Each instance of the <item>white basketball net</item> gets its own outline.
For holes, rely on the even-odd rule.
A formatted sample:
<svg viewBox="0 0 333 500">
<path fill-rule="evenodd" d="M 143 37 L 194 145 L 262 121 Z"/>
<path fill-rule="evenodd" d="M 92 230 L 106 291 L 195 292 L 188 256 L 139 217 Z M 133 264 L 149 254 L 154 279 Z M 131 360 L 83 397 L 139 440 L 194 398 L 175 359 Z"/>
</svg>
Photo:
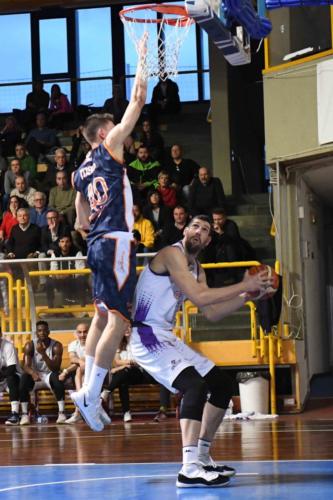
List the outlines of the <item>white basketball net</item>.
<svg viewBox="0 0 333 500">
<path fill-rule="evenodd" d="M 164 81 L 169 77 L 175 77 L 178 73 L 178 64 L 180 48 L 186 36 L 193 21 L 191 18 L 183 19 L 171 14 L 163 14 L 160 24 L 155 22 L 153 18 L 156 13 L 148 9 L 140 11 L 140 23 L 133 19 L 135 13 L 129 13 L 131 19 L 121 18 L 127 32 L 135 46 L 136 50 L 139 56 L 138 45 L 144 33 L 148 31 L 147 50 L 147 55 L 141 70 L 142 77 L 146 79 L 156 77 Z M 172 19 L 175 24 L 168 24 L 167 19 Z"/>
</svg>

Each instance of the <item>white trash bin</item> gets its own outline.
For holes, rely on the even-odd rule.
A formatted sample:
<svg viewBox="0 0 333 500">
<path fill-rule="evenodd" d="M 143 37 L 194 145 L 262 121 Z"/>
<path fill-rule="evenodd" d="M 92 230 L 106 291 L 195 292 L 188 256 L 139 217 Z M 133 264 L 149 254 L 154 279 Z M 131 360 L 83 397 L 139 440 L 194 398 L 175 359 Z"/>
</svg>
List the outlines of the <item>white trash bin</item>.
<svg viewBox="0 0 333 500">
<path fill-rule="evenodd" d="M 264 414 L 268 414 L 269 410 L 269 377 L 267 372 L 242 372 L 237 375 L 237 380 L 239 383 L 239 387 L 241 410 L 244 413 L 252 413 L 252 412 Z"/>
</svg>

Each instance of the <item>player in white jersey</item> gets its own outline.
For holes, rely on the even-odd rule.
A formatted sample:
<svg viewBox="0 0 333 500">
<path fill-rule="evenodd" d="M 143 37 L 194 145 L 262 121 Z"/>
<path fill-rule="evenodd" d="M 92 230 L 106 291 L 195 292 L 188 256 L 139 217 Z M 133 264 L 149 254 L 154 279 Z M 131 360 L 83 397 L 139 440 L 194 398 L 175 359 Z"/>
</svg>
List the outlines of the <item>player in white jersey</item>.
<svg viewBox="0 0 333 500">
<path fill-rule="evenodd" d="M 239 309 L 248 299 L 248 292 L 264 289 L 272 283 L 265 271 L 252 276 L 246 272 L 241 282 L 227 287 L 210 289 L 206 283 L 205 274 L 197 260 L 198 253 L 211 241 L 211 225 L 207 216 L 195 216 L 184 231 L 184 239 L 175 245 L 162 249 L 144 270 L 138 281 L 134 298 L 133 311 L 133 328 L 130 345 L 135 361 L 159 382 L 173 392 L 182 392 L 183 398 L 180 413 L 180 422 L 183 446 L 183 466 L 178 476 L 177 487 L 225 486 L 229 481 L 228 476 L 235 475 L 235 470 L 230 467 L 216 464 L 210 456 L 210 447 L 216 431 L 221 423 L 232 394 L 232 382 L 228 375 L 218 368 L 209 360 L 193 350 L 175 336 L 172 332 L 175 316 L 185 298 L 190 299 L 210 321 L 216 321 Z"/>
<path fill-rule="evenodd" d="M 19 364 L 17 351 L 13 343 L 8 340 L 2 338 L 2 332 L 0 327 L 0 392 L 8 391 L 11 404 L 11 415 L 5 422 L 6 425 L 18 425 L 20 420 L 19 417 L 19 391 L 20 377 L 22 370 Z"/>
</svg>

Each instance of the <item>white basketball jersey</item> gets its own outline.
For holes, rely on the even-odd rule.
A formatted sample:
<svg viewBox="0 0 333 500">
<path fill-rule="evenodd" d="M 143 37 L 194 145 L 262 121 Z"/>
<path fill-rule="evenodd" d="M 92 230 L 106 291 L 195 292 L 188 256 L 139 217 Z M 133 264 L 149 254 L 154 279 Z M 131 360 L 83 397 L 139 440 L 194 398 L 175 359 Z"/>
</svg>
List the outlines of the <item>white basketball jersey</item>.
<svg viewBox="0 0 333 500">
<path fill-rule="evenodd" d="M 37 340 L 33 340 L 34 347 L 33 364 L 34 369 L 38 372 L 47 374 L 51 373 L 51 371 L 44 360 L 43 361 L 42 355 L 37 352 Z M 45 352 L 50 359 L 53 359 L 53 348 L 56 342 L 55 340 L 51 339 L 50 338 L 50 343 Z"/>
<path fill-rule="evenodd" d="M 171 330 L 174 326 L 175 316 L 177 312 L 186 298 L 181 291 L 172 280 L 169 274 L 157 274 L 150 269 L 149 264 L 142 272 L 139 278 L 136 288 L 133 301 L 133 318 L 134 322 L 147 324 L 153 328 L 156 327 L 167 330 Z M 197 280 L 199 272 L 199 263 L 196 261 L 194 268 L 189 270 Z M 177 247 L 183 252 L 185 252 L 181 241 L 172 246 Z"/>
</svg>

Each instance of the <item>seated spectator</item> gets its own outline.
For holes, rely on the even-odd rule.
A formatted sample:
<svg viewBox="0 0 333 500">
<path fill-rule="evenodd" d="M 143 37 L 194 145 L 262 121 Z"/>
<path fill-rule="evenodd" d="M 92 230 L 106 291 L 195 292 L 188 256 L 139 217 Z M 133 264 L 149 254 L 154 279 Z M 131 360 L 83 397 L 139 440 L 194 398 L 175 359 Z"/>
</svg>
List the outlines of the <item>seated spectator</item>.
<svg viewBox="0 0 333 500">
<path fill-rule="evenodd" d="M 163 169 L 158 175 L 158 187 L 157 189 L 161 196 L 164 205 L 172 210 L 176 206 L 177 202 L 177 194 L 174 188 L 170 186 L 170 180 L 168 172 Z"/>
<path fill-rule="evenodd" d="M 49 276 L 46 281 L 46 293 L 48 308 L 54 308 L 55 290 L 59 290 L 62 295 L 61 305 L 72 305 L 78 302 L 81 306 L 85 304 L 85 298 L 84 298 L 87 287 L 86 281 L 86 276 L 72 274 L 68 275 Z M 83 257 L 82 253 L 73 245 L 70 233 L 60 236 L 58 243 L 58 247 L 51 255 L 51 261 L 50 268 L 52 271 L 57 270 L 80 269 L 85 269 L 85 264 L 84 260 L 63 261 L 58 259 L 60 257 Z"/>
<path fill-rule="evenodd" d="M 166 169 L 170 177 L 171 187 L 174 187 L 176 190 L 181 192 L 186 199 L 188 199 L 189 193 L 189 187 L 194 178 L 198 175 L 199 165 L 194 161 L 192 159 L 184 158 L 182 148 L 179 144 L 175 144 L 171 147 L 170 154 L 171 156 L 169 160 L 166 164 Z"/>
<path fill-rule="evenodd" d="M 4 212 L 2 220 L 0 227 L 0 240 L 2 243 L 7 241 L 10 236 L 13 227 L 18 224 L 17 215 L 17 210 L 21 207 L 22 199 L 16 196 L 12 196 L 9 198 L 7 210 Z"/>
<path fill-rule="evenodd" d="M 139 192 L 141 195 L 142 202 L 146 196 L 149 189 L 158 187 L 158 179 L 157 181 L 158 174 L 161 168 L 159 162 L 154 161 L 150 158 L 148 149 L 144 146 L 140 146 L 137 151 L 137 159 L 129 164 L 128 169 L 128 176 L 130 181 Z"/>
<path fill-rule="evenodd" d="M 89 328 L 88 324 L 84 323 L 81 323 L 77 325 L 74 335 L 77 338 L 68 345 L 68 350 L 70 365 L 61 372 L 58 379 L 64 382 L 69 377 L 74 377 L 75 390 L 78 391 L 82 388 L 85 369 L 85 348 L 86 340 Z M 82 419 L 79 411 L 76 407 L 75 410 L 71 417 L 66 420 L 65 424 L 73 424 L 82 421 Z"/>
<path fill-rule="evenodd" d="M 5 157 L 12 156 L 15 154 L 15 146 L 21 139 L 21 134 L 22 132 L 18 125 L 14 116 L 10 115 L 5 118 L 5 123 L 4 127 L 0 131 L 0 151 L 1 155 Z"/>
<path fill-rule="evenodd" d="M 123 94 L 122 86 L 118 84 L 113 84 L 113 97 L 105 100 L 102 110 L 103 113 L 107 113 L 113 115 L 113 122 L 116 124 L 120 122 L 125 112 L 128 105 L 128 99 L 127 101 Z"/>
<path fill-rule="evenodd" d="M 44 155 L 49 153 L 58 143 L 56 132 L 46 126 L 46 117 L 45 113 L 41 113 L 39 112 L 36 116 L 36 128 L 32 129 L 29 133 L 26 139 L 26 145 L 29 152 L 34 158 L 38 161 L 40 155 Z"/>
<path fill-rule="evenodd" d="M 43 227 L 41 231 L 41 248 L 43 255 L 43 257 L 50 256 L 56 251 L 58 250 L 58 242 L 60 237 L 70 232 L 70 228 L 65 221 L 61 220 L 58 211 L 51 208 L 49 208 L 46 215 L 47 227 Z"/>
<path fill-rule="evenodd" d="M 12 342 L 2 338 L 2 332 L 0 327 L 0 389 L 2 393 L 8 390 L 11 404 L 11 415 L 5 422 L 6 425 L 18 425 L 20 421 L 19 414 L 19 403 L 20 399 L 19 395 L 20 375 L 23 372 L 20 366 L 16 349 Z"/>
<path fill-rule="evenodd" d="M 189 198 L 189 207 L 192 216 L 200 214 L 210 215 L 212 209 L 216 206 L 223 206 L 225 202 L 225 196 L 222 183 L 218 177 L 212 177 L 210 171 L 205 167 L 200 167 L 198 177 L 198 179 L 194 179 L 190 187 Z"/>
<path fill-rule="evenodd" d="M 212 210 L 213 226 L 214 232 L 210 243 L 203 253 L 203 262 L 211 263 L 222 262 L 233 262 L 245 260 L 251 260 L 256 258 L 252 248 L 245 240 L 241 238 L 237 225 L 234 221 L 227 219 L 226 211 L 222 208 L 215 208 Z M 224 268 L 220 269 L 212 269 L 206 271 L 208 286 L 215 287 L 226 286 L 237 282 L 241 280 L 244 273 L 243 269 L 235 268 Z"/>
<path fill-rule="evenodd" d="M 72 111 L 72 107 L 69 101 L 67 96 L 61 92 L 61 87 L 57 84 L 53 84 L 51 88 L 50 104 L 49 107 L 50 113 L 49 120 L 49 124 L 51 128 L 62 129 L 65 121 L 69 118 Z"/>
<path fill-rule="evenodd" d="M 29 210 L 28 208 L 19 208 L 17 211 L 17 216 L 18 224 L 13 227 L 12 228 L 10 235 L 7 241 L 6 246 L 8 253 L 7 257 L 11 259 L 21 259 L 38 257 L 41 247 L 41 232 L 39 227 L 30 223 Z"/>
<path fill-rule="evenodd" d="M 181 205 L 177 205 L 173 211 L 173 221 L 166 225 L 163 229 L 161 237 L 161 246 L 163 247 L 174 244 L 182 239 L 184 235 L 184 230 L 188 222 L 188 215 L 187 211 L 185 207 Z"/>
<path fill-rule="evenodd" d="M 116 353 L 114 360 L 113 367 L 111 370 L 112 377 L 111 378 L 111 382 L 108 389 L 111 393 L 118 387 L 120 400 L 122 408 L 124 422 L 128 422 L 132 420 L 132 416 L 130 412 L 129 387 L 131 385 L 137 385 L 147 383 L 156 383 L 154 379 L 138 365 L 136 364 L 131 355 L 128 344 L 128 334 L 125 334 Z"/>
<path fill-rule="evenodd" d="M 20 163 L 19 159 L 15 158 L 10 161 L 10 165 L 9 169 L 5 172 L 4 181 L 4 190 L 3 203 L 3 207 L 7 207 L 9 197 L 12 191 L 15 187 L 16 178 L 20 176 L 21 177 L 23 176 L 26 182 L 26 185 L 29 186 L 30 176 L 30 172 L 23 172 Z"/>
<path fill-rule="evenodd" d="M 157 131 L 153 129 L 151 122 L 148 120 L 144 120 L 142 123 L 142 127 L 138 134 L 138 142 L 140 142 L 141 146 L 145 146 L 149 151 L 151 158 L 158 161 L 163 161 L 164 153 L 164 141 L 161 135 Z"/>
<path fill-rule="evenodd" d="M 36 190 L 33 188 L 28 186 L 24 176 L 20 175 L 18 175 L 15 180 L 15 188 L 10 192 L 10 196 L 17 196 L 23 199 L 30 207 L 34 207 L 34 197 Z"/>
<path fill-rule="evenodd" d="M 47 112 L 49 105 L 50 96 L 48 92 L 43 89 L 43 82 L 39 80 L 33 83 L 33 88 L 32 92 L 28 93 L 26 97 L 26 111 L 29 116 L 29 122 L 31 123 L 39 112 Z"/>
<path fill-rule="evenodd" d="M 70 154 L 69 165 L 70 171 L 76 170 L 81 164 L 84 161 L 87 154 L 91 148 L 90 144 L 86 141 L 82 134 L 82 125 L 77 130 L 72 137 L 72 148 Z"/>
<path fill-rule="evenodd" d="M 26 147 L 23 143 L 17 143 L 15 147 L 15 155 L 16 157 L 20 162 L 21 169 L 23 173 L 30 173 L 30 179 L 34 180 L 35 179 L 37 174 L 36 165 L 36 161 L 32 156 L 28 154 Z"/>
<path fill-rule="evenodd" d="M 70 187 L 68 181 L 68 177 L 65 171 L 58 171 L 56 174 L 56 186 L 51 189 L 49 195 L 49 207 L 56 209 L 59 213 L 65 217 L 68 224 L 69 224 L 72 229 L 74 226 L 76 216 L 75 209 L 75 200 L 76 194 L 74 190 Z"/>
<path fill-rule="evenodd" d="M 48 208 L 46 205 L 46 201 L 47 199 L 45 193 L 38 191 L 34 192 L 34 206 L 30 210 L 30 222 L 36 225 L 41 228 L 46 227 L 47 225 L 47 216 Z"/>
<path fill-rule="evenodd" d="M 176 114 L 180 112 L 181 106 L 180 102 L 178 85 L 173 81 L 168 78 L 166 79 L 160 79 L 154 88 L 153 91 L 151 104 L 153 116 L 157 119 L 159 115 L 170 114 Z"/>
<path fill-rule="evenodd" d="M 71 170 L 66 158 L 66 152 L 64 148 L 57 148 L 55 151 L 55 155 L 54 157 L 55 163 L 48 166 L 47 172 L 41 183 L 43 189 L 46 192 L 50 191 L 50 189 L 56 185 L 56 174 L 59 172 L 65 172 L 69 179 L 71 172 Z"/>
<path fill-rule="evenodd" d="M 154 227 L 150 220 L 143 217 L 142 213 L 142 209 L 140 204 L 134 204 L 133 207 L 134 222 L 133 229 L 138 231 L 140 233 L 141 241 L 140 245 L 137 249 L 137 252 L 148 252 L 153 250 L 154 244 L 155 234 Z"/>
<path fill-rule="evenodd" d="M 63 347 L 59 341 L 54 340 L 49 337 L 50 333 L 49 327 L 47 321 L 38 321 L 36 325 L 36 331 L 37 339 L 29 341 L 24 345 L 24 363 L 23 367 L 24 371 L 20 381 L 20 397 L 22 412 L 22 416 L 20 421 L 20 425 L 30 425 L 30 419 L 28 414 L 29 396 L 29 392 L 40 387 L 48 387 L 54 394 L 58 404 L 58 413 L 57 424 L 64 424 L 66 420 L 65 409 L 65 390 L 64 383 L 59 378 L 59 373 L 62 361 Z"/>
<path fill-rule="evenodd" d="M 2 177 L 5 172 L 7 169 L 7 162 L 3 155 L 2 156 L 1 150 L 1 146 L 0 148 L 0 176 Z M 3 179 L 1 183 L 2 185 L 3 181 Z"/>
<path fill-rule="evenodd" d="M 150 190 L 148 194 L 147 201 L 147 205 L 143 209 L 143 217 L 151 221 L 153 225 L 155 233 L 154 248 L 156 250 L 160 248 L 160 236 L 164 228 L 170 220 L 170 213 L 168 208 L 164 206 L 161 201 L 161 197 L 160 193 L 156 190 Z"/>
</svg>

